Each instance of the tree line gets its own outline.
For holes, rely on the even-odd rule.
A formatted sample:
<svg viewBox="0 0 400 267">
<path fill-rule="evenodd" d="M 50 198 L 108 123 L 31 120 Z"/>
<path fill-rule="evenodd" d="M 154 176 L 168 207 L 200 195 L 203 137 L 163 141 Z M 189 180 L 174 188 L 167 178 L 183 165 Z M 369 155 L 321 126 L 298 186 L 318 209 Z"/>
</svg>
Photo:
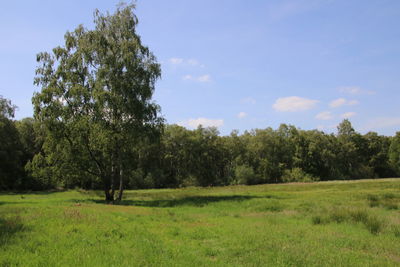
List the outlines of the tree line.
<svg viewBox="0 0 400 267">
<path fill-rule="evenodd" d="M 162 125 L 160 134 L 143 138 L 138 143 L 132 143 L 124 149 L 129 156 L 125 159 L 127 167 L 123 177 L 124 188 L 130 189 L 196 186 L 221 186 L 225 185 L 320 181 L 371 178 L 396 177 L 400 176 L 400 131 L 393 138 L 372 132 L 362 135 L 354 130 L 349 120 L 345 119 L 340 123 L 336 134 L 329 134 L 316 130 L 302 130 L 291 125 L 281 124 L 279 128 L 256 129 L 239 134 L 237 130 L 226 136 L 221 136 L 215 127 L 204 128 L 200 126 L 193 131 L 177 125 Z M 12 119 L 14 109 L 9 100 L 1 98 L 0 134 L 2 141 L 0 145 L 1 178 L 0 185 L 1 190 L 42 190 L 60 187 L 65 188 L 104 189 L 102 178 L 87 171 L 93 168 L 93 163 L 82 147 L 81 152 L 75 151 L 69 145 L 53 142 L 52 137 L 40 121 L 30 118 L 19 120 Z"/>
<path fill-rule="evenodd" d="M 362 135 L 354 130 L 349 120 L 343 120 L 339 126 L 337 134 L 328 134 L 316 130 L 306 131 L 284 123 L 277 129 L 270 128 L 247 131 L 242 134 L 235 130 L 228 136 L 220 136 L 217 129 L 199 127 L 193 131 L 177 125 L 169 125 L 159 116 L 160 108 L 152 99 L 156 82 L 161 76 L 161 67 L 152 52 L 144 45 L 136 31 L 138 20 L 134 13 L 134 5 L 120 4 L 113 14 L 103 14 L 96 10 L 94 16 L 94 29 L 88 29 L 80 25 L 74 31 L 65 33 L 63 45 L 37 55 L 38 65 L 34 82 L 41 90 L 33 95 L 34 117 L 14 121 L 15 107 L 10 100 L 0 97 L 0 190 L 40 190 L 56 188 L 79 188 L 104 190 L 106 202 L 121 201 L 124 189 L 179 187 L 188 186 L 211 186 L 241 184 L 277 183 L 284 182 L 391 177 L 400 176 L 400 131 L 392 138 L 372 132 Z"/>
</svg>

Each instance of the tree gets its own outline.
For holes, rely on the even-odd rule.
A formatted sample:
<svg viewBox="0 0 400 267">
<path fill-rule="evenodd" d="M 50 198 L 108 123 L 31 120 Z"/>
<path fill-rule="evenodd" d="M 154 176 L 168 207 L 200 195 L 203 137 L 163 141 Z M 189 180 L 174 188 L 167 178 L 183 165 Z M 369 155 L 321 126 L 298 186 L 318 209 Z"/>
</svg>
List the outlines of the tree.
<svg viewBox="0 0 400 267">
<path fill-rule="evenodd" d="M 343 119 L 343 121 L 337 126 L 338 132 L 338 136 L 341 137 L 349 137 L 354 134 L 355 134 L 355 131 L 353 127 L 352 126 L 351 122 L 347 119 Z"/>
<path fill-rule="evenodd" d="M 395 136 L 392 139 L 389 150 L 389 161 L 396 173 L 396 175 L 400 175 L 400 132 L 397 132 Z"/>
<path fill-rule="evenodd" d="M 12 105 L 11 101 L 0 96 L 0 169 L 0 190 L 8 189 L 14 189 L 19 188 L 21 181 L 21 177 L 23 172 L 21 164 L 22 148 L 19 137 L 13 118 L 16 106 Z"/>
<path fill-rule="evenodd" d="M 363 136 L 367 141 L 368 146 L 367 153 L 368 161 L 368 165 L 374 170 L 375 177 L 393 177 L 395 174 L 393 169 L 389 161 L 389 156 L 390 138 L 388 137 L 379 135 L 375 132 L 369 132 Z"/>
<path fill-rule="evenodd" d="M 10 119 L 14 117 L 15 111 L 17 107 L 11 103 L 11 100 L 7 99 L 0 95 L 0 117 Z"/>
<path fill-rule="evenodd" d="M 86 175 L 97 177 L 101 181 L 105 194 L 106 201 L 112 202 L 116 199 L 121 200 L 123 192 L 125 176 L 131 171 L 131 150 L 135 143 L 145 137 L 156 136 L 163 124 L 163 119 L 158 116 L 160 108 L 152 100 L 156 80 L 161 77 L 161 69 L 154 56 L 142 42 L 136 31 L 138 20 L 134 13 L 134 5 L 121 4 L 113 14 L 103 14 L 96 10 L 94 16 L 95 29 L 89 30 L 80 25 L 74 31 L 65 33 L 65 45 L 53 49 L 51 53 L 44 52 L 37 55 L 37 60 L 40 64 L 36 71 L 35 84 L 41 87 L 41 92 L 35 94 L 33 98 L 35 118 L 43 124 L 47 132 L 43 154 L 53 169 L 57 168 L 58 174 L 65 167 L 69 175 L 82 178 Z M 117 184 L 119 193 L 115 198 Z"/>
</svg>

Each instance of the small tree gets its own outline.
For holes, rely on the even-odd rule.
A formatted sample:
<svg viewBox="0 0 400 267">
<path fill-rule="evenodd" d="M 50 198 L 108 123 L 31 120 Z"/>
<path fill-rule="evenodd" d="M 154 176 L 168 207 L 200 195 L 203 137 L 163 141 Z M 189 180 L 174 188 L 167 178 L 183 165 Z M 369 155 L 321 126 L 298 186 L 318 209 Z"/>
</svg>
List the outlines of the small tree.
<svg viewBox="0 0 400 267">
<path fill-rule="evenodd" d="M 151 99 L 154 91 L 155 83 L 162 73 L 154 55 L 143 45 L 136 32 L 137 18 L 134 13 L 134 5 L 119 5 L 114 14 L 102 14 L 96 9 L 94 16 L 95 29 L 89 30 L 80 25 L 74 31 L 65 33 L 65 46 L 53 48 L 52 53 L 43 52 L 37 55 L 37 60 L 40 64 L 36 71 L 35 84 L 42 87 L 41 92 L 35 94 L 33 100 L 35 117 L 42 122 L 47 131 L 44 149 L 47 165 L 57 169 L 57 173 L 63 174 L 63 169 L 73 176 L 79 175 L 83 179 L 84 175 L 97 177 L 102 182 L 106 201 L 110 202 L 114 201 L 117 184 L 119 192 L 117 199 L 121 200 L 123 192 L 125 176 L 130 172 L 132 148 L 136 141 L 145 136 L 156 136 L 164 120 L 158 116 L 159 108 Z"/>
</svg>

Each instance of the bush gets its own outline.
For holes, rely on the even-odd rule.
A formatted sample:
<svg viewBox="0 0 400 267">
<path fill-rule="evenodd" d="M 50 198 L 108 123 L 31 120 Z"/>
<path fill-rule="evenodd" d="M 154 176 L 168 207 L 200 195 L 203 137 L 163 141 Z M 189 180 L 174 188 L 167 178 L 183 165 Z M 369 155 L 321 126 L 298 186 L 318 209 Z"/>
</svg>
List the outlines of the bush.
<svg viewBox="0 0 400 267">
<path fill-rule="evenodd" d="M 294 169 L 288 170 L 286 169 L 283 174 L 282 177 L 282 181 L 285 182 L 308 182 L 317 181 L 320 179 L 311 175 L 305 172 L 300 168 L 292 168 Z"/>
<path fill-rule="evenodd" d="M 187 178 L 183 179 L 182 180 L 181 185 L 182 187 L 186 187 L 199 186 L 198 180 L 195 176 L 191 175 L 190 174 Z"/>
<path fill-rule="evenodd" d="M 253 168 L 246 165 L 239 165 L 235 167 L 235 183 L 238 184 L 248 184 L 248 185 L 257 183 L 257 181 Z"/>
<path fill-rule="evenodd" d="M 148 173 L 144 179 L 143 178 L 143 182 L 144 188 L 151 189 L 149 188 L 154 188 L 155 186 L 155 179 L 153 177 L 152 173 Z"/>
</svg>

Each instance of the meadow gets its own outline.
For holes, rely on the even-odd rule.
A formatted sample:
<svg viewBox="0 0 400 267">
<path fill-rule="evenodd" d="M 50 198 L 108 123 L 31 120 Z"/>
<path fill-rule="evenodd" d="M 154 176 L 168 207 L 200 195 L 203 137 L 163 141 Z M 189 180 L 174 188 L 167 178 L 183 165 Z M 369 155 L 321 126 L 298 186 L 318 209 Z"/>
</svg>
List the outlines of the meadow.
<svg viewBox="0 0 400 267">
<path fill-rule="evenodd" d="M 380 179 L 376 180 L 343 181 L 201 188 L 163 189 L 126 191 L 123 201 L 117 205 L 104 204 L 102 192 L 77 190 L 58 192 L 0 193 L 0 266 L 243 266 L 400 266 L 400 179 Z"/>
</svg>

